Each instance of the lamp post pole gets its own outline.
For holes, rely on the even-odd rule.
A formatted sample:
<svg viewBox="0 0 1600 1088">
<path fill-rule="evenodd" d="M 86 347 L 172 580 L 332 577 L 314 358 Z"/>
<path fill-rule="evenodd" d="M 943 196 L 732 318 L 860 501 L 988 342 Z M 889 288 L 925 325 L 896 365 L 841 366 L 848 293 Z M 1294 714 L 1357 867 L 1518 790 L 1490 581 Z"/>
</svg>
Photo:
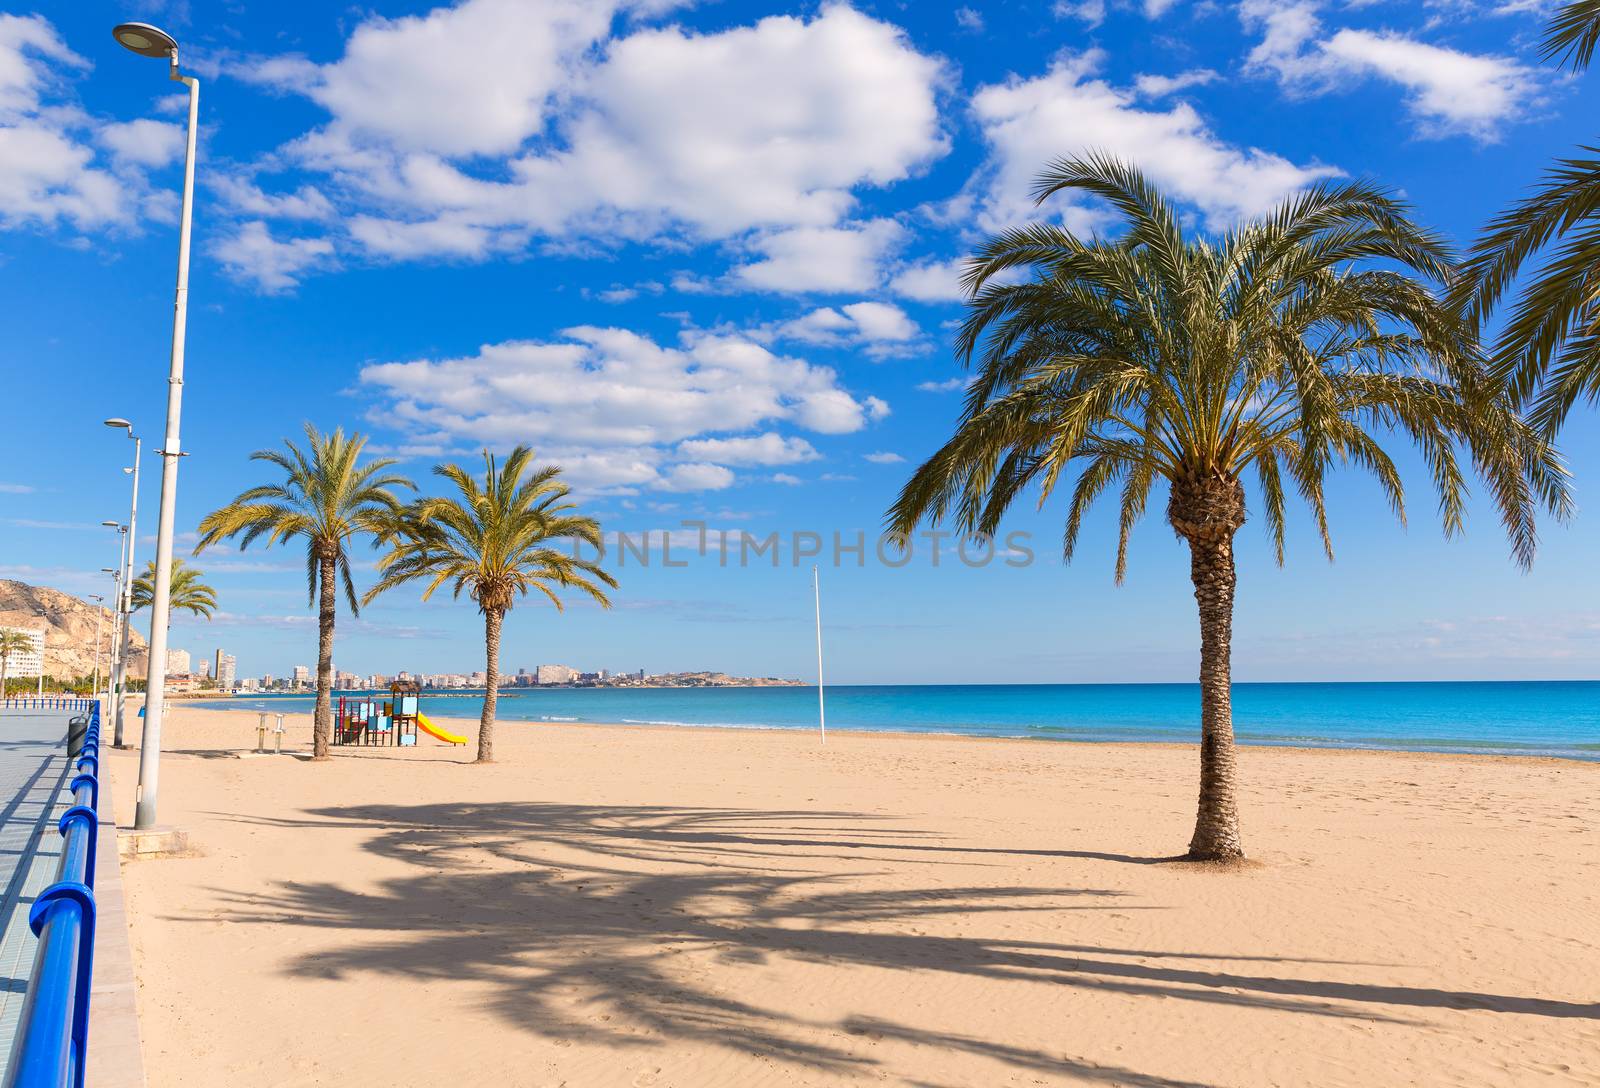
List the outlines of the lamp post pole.
<svg viewBox="0 0 1600 1088">
<path fill-rule="evenodd" d="M 131 591 L 136 543 L 137 509 L 142 439 L 132 434 L 130 426 L 129 431 L 135 443 L 135 454 L 132 478 L 132 494 L 125 557 L 123 561 L 119 607 L 123 615 L 123 624 L 125 631 L 131 623 Z M 131 640 L 125 637 L 121 647 L 122 658 L 118 669 L 121 680 L 116 697 L 113 744 L 117 748 L 124 747 L 127 664 Z"/>
<path fill-rule="evenodd" d="M 89 599 L 95 603 L 96 617 L 96 632 L 91 699 L 98 701 L 100 693 L 100 665 L 102 649 L 103 614 L 103 606 L 104 597 L 99 595 L 90 595 Z"/>
<path fill-rule="evenodd" d="M 188 120 L 173 323 L 164 442 L 160 454 L 163 460 L 148 656 L 145 707 L 134 830 L 148 830 L 156 825 L 161 737 L 164 707 L 167 636 L 178 467 L 181 450 L 180 432 L 199 89 L 199 80 L 180 71 L 178 43 L 163 31 L 143 24 L 131 23 L 118 25 L 112 32 L 121 45 L 138 54 L 169 59 L 169 79 L 185 84 L 188 90 Z"/>
</svg>

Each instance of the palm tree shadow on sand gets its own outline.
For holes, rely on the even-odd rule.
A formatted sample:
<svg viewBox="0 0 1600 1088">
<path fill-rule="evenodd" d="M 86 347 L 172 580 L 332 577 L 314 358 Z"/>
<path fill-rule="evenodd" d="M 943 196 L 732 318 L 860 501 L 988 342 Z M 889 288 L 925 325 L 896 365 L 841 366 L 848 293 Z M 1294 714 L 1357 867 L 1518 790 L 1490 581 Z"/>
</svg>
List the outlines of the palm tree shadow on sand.
<svg viewBox="0 0 1600 1088">
<path fill-rule="evenodd" d="M 288 969 L 299 976 L 334 979 L 369 973 L 419 981 L 471 979 L 491 985 L 490 1010 L 517 1029 L 547 1038 L 604 1042 L 621 1050 L 673 1042 L 714 1046 L 815 1069 L 866 1069 L 879 1062 L 861 1037 L 948 1048 L 1020 1069 L 1149 1088 L 1178 1088 L 1186 1083 L 989 1040 L 861 1016 L 821 1022 L 749 1003 L 728 987 L 728 974 L 703 971 L 708 954 L 723 964 L 765 964 L 775 960 L 1060 985 L 1120 995 L 1283 1011 L 1313 1016 L 1414 1023 L 1394 1009 L 1483 1009 L 1553 1017 L 1600 1017 L 1600 1005 L 1423 988 L 1272 976 L 1268 964 L 1338 962 L 1184 953 L 923 933 L 918 924 L 939 915 L 1161 909 L 1161 905 L 1129 903 L 1126 893 L 1091 887 L 948 887 L 861 889 L 858 878 L 917 860 L 920 850 L 964 851 L 916 831 L 875 826 L 878 818 L 851 813 L 515 803 L 329 806 L 298 819 L 236 819 L 306 829 L 371 829 L 365 849 L 421 870 L 360 892 L 331 884 L 286 884 L 264 896 L 225 891 L 235 921 L 349 930 L 371 938 L 298 958 Z M 817 874 L 806 863 L 844 856 L 863 863 L 857 872 Z M 1239 964 L 1229 971 L 1191 964 L 1198 960 Z"/>
</svg>

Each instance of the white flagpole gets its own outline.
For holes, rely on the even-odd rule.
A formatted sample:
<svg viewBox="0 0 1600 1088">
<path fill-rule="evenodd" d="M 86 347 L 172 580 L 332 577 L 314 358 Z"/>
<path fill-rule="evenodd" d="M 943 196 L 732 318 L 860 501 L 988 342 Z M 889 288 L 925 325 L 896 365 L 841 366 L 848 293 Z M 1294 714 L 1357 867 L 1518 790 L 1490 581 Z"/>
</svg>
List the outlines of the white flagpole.
<svg viewBox="0 0 1600 1088">
<path fill-rule="evenodd" d="M 825 744 L 826 734 L 823 682 L 823 666 L 822 633 L 820 618 L 820 592 L 818 566 L 813 566 L 813 581 L 816 616 L 816 625 L 818 672 L 819 726 L 821 742 Z"/>
</svg>

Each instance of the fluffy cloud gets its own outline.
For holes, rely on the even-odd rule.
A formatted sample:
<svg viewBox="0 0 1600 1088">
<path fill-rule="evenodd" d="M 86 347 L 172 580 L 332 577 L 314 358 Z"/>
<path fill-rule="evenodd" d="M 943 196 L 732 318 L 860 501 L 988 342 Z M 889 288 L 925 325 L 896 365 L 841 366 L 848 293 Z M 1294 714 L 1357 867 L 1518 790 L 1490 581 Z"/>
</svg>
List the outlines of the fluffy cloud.
<svg viewBox="0 0 1600 1088">
<path fill-rule="evenodd" d="M 74 106 L 51 100 L 88 68 L 88 61 L 68 48 L 49 21 L 40 16 L 0 14 L 0 228 L 65 226 L 84 231 L 107 228 L 133 229 L 140 218 L 170 218 L 174 206 L 170 194 L 151 192 L 145 171 L 169 162 L 174 155 L 173 126 L 153 120 L 106 122 Z M 181 154 L 181 134 L 176 149 Z"/>
<path fill-rule="evenodd" d="M 186 126 L 144 118 L 131 121 L 110 123 L 101 127 L 97 134 L 98 141 L 112 152 L 114 157 L 124 162 L 146 167 L 160 167 L 179 160 L 184 154 L 186 138 Z"/>
<path fill-rule="evenodd" d="M 727 465 L 764 465 L 769 466 L 793 464 L 819 459 L 820 455 L 810 443 L 800 437 L 785 437 L 775 432 L 768 432 L 760 435 L 730 438 L 692 439 L 679 444 L 677 453 L 690 461 L 704 461 Z"/>
<path fill-rule="evenodd" d="M 877 451 L 864 454 L 862 459 L 875 464 L 896 464 L 905 462 L 905 458 L 900 454 L 890 451 Z"/>
<path fill-rule="evenodd" d="M 920 329 L 903 310 L 893 304 L 875 301 L 861 301 L 836 308 L 826 307 L 815 309 L 799 317 L 758 331 L 755 335 L 763 339 L 785 340 L 831 347 L 860 347 L 869 357 L 878 358 L 914 354 L 926 349 Z"/>
<path fill-rule="evenodd" d="M 904 266 L 890 280 L 889 287 L 894 293 L 903 297 L 925 302 L 964 301 L 967 295 L 960 282 L 964 269 L 964 262 L 961 258 L 946 261 L 924 260 Z"/>
<path fill-rule="evenodd" d="M 772 433 L 744 434 L 781 421 L 821 434 L 851 433 L 888 414 L 888 406 L 873 396 L 859 399 L 840 386 L 833 370 L 777 354 L 743 334 L 689 333 L 673 348 L 619 328 L 577 327 L 551 342 L 517 341 L 486 345 L 471 357 L 378 364 L 364 368 L 361 380 L 385 400 L 375 418 L 406 424 L 431 440 L 496 446 L 528 441 L 585 486 L 703 490 L 729 486 L 734 475 L 721 464 L 781 464 L 810 459 L 816 452 L 807 440 Z"/>
<path fill-rule="evenodd" d="M 1216 71 L 1208 69 L 1191 69 L 1172 76 L 1166 76 L 1154 74 L 1140 74 L 1135 79 L 1134 88 L 1141 96 L 1152 99 L 1166 96 L 1191 87 L 1208 85 L 1218 80 L 1220 76 Z"/>
<path fill-rule="evenodd" d="M 1323 165 L 1298 165 L 1265 150 L 1232 146 L 1213 133 L 1192 105 L 1180 101 L 1166 111 L 1138 107 L 1135 94 L 1095 77 L 1103 55 L 1093 52 L 1062 57 L 1042 76 L 985 86 L 973 98 L 973 111 L 992 150 L 988 165 L 976 181 L 980 225 L 991 231 L 1038 216 L 1028 192 L 1039 171 L 1053 159 L 1092 150 L 1106 152 L 1135 163 L 1166 190 L 1199 208 L 1214 228 L 1266 211 L 1294 191 L 1339 171 Z M 1079 229 L 1093 225 L 1096 213 L 1084 204 L 1066 205 L 1067 224 Z"/>
<path fill-rule="evenodd" d="M 718 33 L 696 34 L 674 26 L 609 37 L 617 13 L 630 5 L 557 0 L 466 0 L 417 18 L 367 20 L 351 35 L 341 60 L 321 66 L 300 58 L 279 58 L 245 67 L 246 77 L 310 97 L 330 113 L 329 122 L 284 147 L 284 159 L 334 179 L 352 245 L 391 259 L 438 254 L 477 258 L 541 238 L 588 234 L 635 239 L 680 232 L 696 239 L 741 239 L 761 258 L 736 270 L 741 285 L 777 291 L 860 291 L 877 284 L 882 257 L 898 238 L 895 223 L 848 221 L 857 187 L 891 185 L 947 150 L 935 99 L 945 75 L 939 62 L 916 51 L 898 28 L 837 4 L 808 19 L 777 15 Z"/>
<path fill-rule="evenodd" d="M 1424 136 L 1467 134 L 1482 140 L 1493 140 L 1502 124 L 1521 115 L 1540 92 L 1535 72 L 1508 57 L 1473 54 L 1420 42 L 1403 34 L 1344 28 L 1323 39 L 1315 0 L 1284 4 L 1269 0 L 1246 0 L 1239 9 L 1245 28 L 1259 31 L 1263 37 L 1248 57 L 1250 69 L 1273 74 L 1284 88 L 1297 95 L 1326 94 L 1349 86 L 1358 79 L 1375 78 L 1396 84 L 1408 91 L 1405 104 Z"/>
<path fill-rule="evenodd" d="M 248 221 L 211 247 L 211 251 L 230 275 L 237 279 L 254 282 L 266 293 L 279 293 L 293 288 L 307 269 L 327 263 L 333 254 L 333 244 L 325 238 L 298 238 L 282 241 L 274 238 L 264 221 Z"/>
<path fill-rule="evenodd" d="M 905 229 L 891 219 L 877 219 L 864 223 L 833 227 L 802 227 L 777 232 L 757 239 L 752 246 L 764 259 L 735 268 L 733 278 L 746 287 L 783 292 L 858 292 L 874 289 L 882 280 L 881 267 L 887 252 L 901 240 Z"/>
</svg>

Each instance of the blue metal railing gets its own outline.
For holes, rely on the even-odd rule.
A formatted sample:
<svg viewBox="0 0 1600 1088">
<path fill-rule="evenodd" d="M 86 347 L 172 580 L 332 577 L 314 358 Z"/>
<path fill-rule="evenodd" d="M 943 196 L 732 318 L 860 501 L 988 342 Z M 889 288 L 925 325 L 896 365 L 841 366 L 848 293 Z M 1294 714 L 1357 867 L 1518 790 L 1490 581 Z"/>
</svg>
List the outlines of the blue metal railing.
<svg viewBox="0 0 1600 1088">
<path fill-rule="evenodd" d="M 41 709 L 92 710 L 98 716 L 98 701 L 72 696 L 47 696 L 43 697 L 12 697 L 4 699 L 1 705 L 6 709 Z"/>
<path fill-rule="evenodd" d="M 30 926 L 40 941 L 4 1082 L 5 1088 L 82 1088 L 84 1078 L 96 917 L 93 889 L 98 837 L 99 702 L 87 701 L 87 714 L 69 724 L 68 751 L 76 773 L 70 784 L 74 802 L 58 822 L 64 845 L 56 880 L 39 894 L 29 914 Z"/>
</svg>

